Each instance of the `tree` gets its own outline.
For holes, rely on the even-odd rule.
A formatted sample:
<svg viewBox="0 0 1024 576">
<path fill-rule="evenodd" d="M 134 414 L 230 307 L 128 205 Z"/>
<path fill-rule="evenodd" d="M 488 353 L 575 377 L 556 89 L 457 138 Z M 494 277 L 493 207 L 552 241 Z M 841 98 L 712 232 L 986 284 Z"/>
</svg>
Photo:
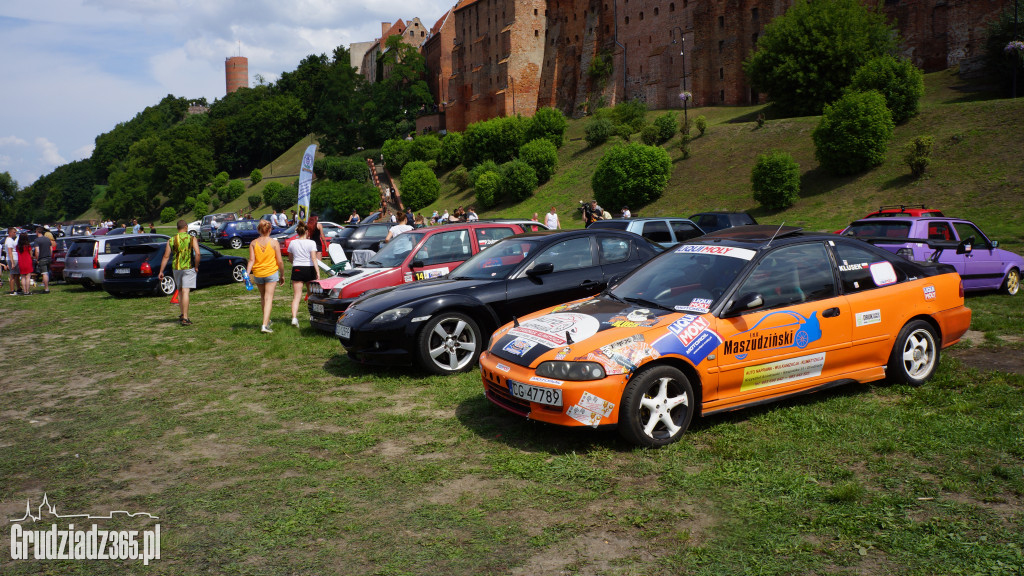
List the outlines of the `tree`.
<svg viewBox="0 0 1024 576">
<path fill-rule="evenodd" d="M 96 144 L 91 157 L 96 173 L 97 182 L 106 182 L 114 166 L 126 156 L 132 144 L 170 128 L 179 122 L 185 117 L 189 104 L 188 99 L 167 95 L 155 106 L 147 107 L 130 121 L 119 123 L 112 131 L 96 136 Z"/>
<path fill-rule="evenodd" d="M 595 117 L 587 122 L 584 127 L 586 141 L 590 147 L 595 147 L 606 142 L 614 133 L 614 125 L 611 120 L 603 117 Z"/>
<path fill-rule="evenodd" d="M 562 146 L 564 139 L 564 134 L 567 129 L 568 125 L 567 121 L 563 113 L 559 109 L 548 107 L 542 107 L 536 111 L 534 115 L 527 123 L 525 138 L 526 142 L 542 138 L 549 140 L 557 149 Z"/>
<path fill-rule="evenodd" d="M 1007 96 L 1011 94 L 1014 78 L 1014 72 L 1016 68 L 1018 86 L 1017 95 L 1021 94 L 1024 83 L 1024 52 L 1019 49 L 1009 48 L 1011 41 L 1023 39 L 1019 35 L 1015 37 L 1014 33 L 1024 29 L 1024 24 L 1014 22 L 1015 13 L 1020 18 L 1024 18 L 1024 0 L 1017 0 L 1015 5 L 1011 2 L 1004 9 L 997 18 L 990 23 L 986 31 L 985 54 L 985 61 L 987 69 L 1000 83 L 1005 88 Z"/>
<path fill-rule="evenodd" d="M 519 148 L 519 159 L 530 165 L 535 171 L 537 179 L 541 183 L 547 182 L 553 175 L 558 165 L 557 149 L 554 144 L 548 139 L 542 138 L 528 142 Z"/>
<path fill-rule="evenodd" d="M 349 51 L 343 46 L 338 46 L 334 51 L 332 61 L 326 72 L 318 106 L 312 118 L 312 131 L 322 135 L 319 141 L 321 150 L 327 154 L 347 154 L 353 152 L 361 143 L 365 144 L 361 137 L 364 119 L 362 111 L 367 99 L 365 79 L 351 64 Z"/>
<path fill-rule="evenodd" d="M 487 208 L 494 206 L 497 202 L 498 197 L 501 187 L 501 178 L 499 174 L 493 171 L 487 171 L 480 175 L 475 186 L 475 193 L 478 203 Z"/>
<path fill-rule="evenodd" d="M 390 139 L 385 141 L 381 149 L 385 164 L 389 170 L 400 172 L 411 158 L 411 142 L 403 139 Z"/>
<path fill-rule="evenodd" d="M 874 90 L 882 94 L 896 124 L 900 124 L 917 114 L 920 106 L 920 99 L 924 93 L 924 85 L 923 72 L 907 60 L 899 60 L 887 54 L 868 61 L 855 72 L 848 90 L 863 92 Z"/>
<path fill-rule="evenodd" d="M 365 182 L 359 182 L 352 180 L 344 180 L 342 181 L 323 181 L 315 183 L 311 191 L 310 206 L 313 211 L 319 214 L 325 215 L 332 212 L 341 215 L 348 215 L 353 209 L 362 214 L 371 213 L 379 204 L 379 193 L 374 186 Z"/>
<path fill-rule="evenodd" d="M 883 162 L 888 140 L 893 136 L 894 126 L 891 113 L 886 106 L 884 97 L 876 91 L 866 92 L 851 92 L 844 95 L 835 104 L 826 106 L 818 126 L 812 134 L 818 161 L 828 171 L 838 175 L 844 175 L 858 173 Z"/>
<path fill-rule="evenodd" d="M 462 162 L 463 152 L 463 135 L 459 132 L 448 132 L 441 141 L 441 146 L 438 158 L 440 167 L 448 168 L 453 167 Z"/>
<path fill-rule="evenodd" d="M 270 182 L 265 186 L 263 194 L 265 202 L 277 211 L 282 211 L 297 203 L 297 195 L 292 188 L 285 186 L 278 182 Z"/>
<path fill-rule="evenodd" d="M 362 139 L 368 144 L 375 145 L 389 138 L 404 137 L 415 130 L 415 118 L 419 112 L 433 106 L 433 99 L 425 80 L 427 71 L 424 57 L 416 47 L 403 42 L 401 37 L 396 35 L 388 38 L 376 64 L 378 82 L 366 87 L 367 97 L 364 101 L 361 113 L 364 121 L 361 126 Z"/>
<path fill-rule="evenodd" d="M 657 144 L 663 144 L 674 137 L 678 128 L 676 120 L 676 113 L 668 111 L 654 119 L 653 125 L 657 132 Z"/>
<path fill-rule="evenodd" d="M 263 178 L 262 172 L 258 168 L 254 168 L 250 174 L 250 185 L 253 186 L 259 183 Z"/>
<path fill-rule="evenodd" d="M 814 115 L 820 113 L 825 105 L 838 99 L 858 68 L 874 57 L 895 52 L 899 36 L 886 23 L 882 10 L 871 11 L 858 0 L 797 0 L 786 13 L 770 22 L 758 40 L 756 50 L 744 63 L 744 70 L 755 90 L 768 93 L 773 105 L 787 115 Z"/>
<path fill-rule="evenodd" d="M 14 203 L 17 195 L 20 190 L 17 181 L 15 181 L 8 171 L 0 172 L 0 222 L 10 222 L 15 220 L 14 211 Z"/>
<path fill-rule="evenodd" d="M 517 202 L 529 199 L 539 183 L 536 172 L 531 165 L 520 159 L 516 159 L 501 165 L 501 191 L 504 196 Z"/>
<path fill-rule="evenodd" d="M 930 163 L 930 155 L 932 146 L 934 142 L 934 138 L 930 136 L 917 136 L 912 142 L 907 145 L 904 158 L 904 162 L 911 169 L 911 173 L 914 178 L 920 178 L 924 173 L 927 167 Z"/>
<path fill-rule="evenodd" d="M 401 190 L 400 194 L 404 205 L 407 210 L 416 211 L 436 201 L 440 193 L 440 183 L 432 170 L 421 163 L 411 163 L 401 173 Z"/>
<path fill-rule="evenodd" d="M 336 181 L 350 180 L 364 182 L 368 179 L 368 167 L 365 161 L 355 158 L 345 157 L 343 158 L 338 158 L 337 161 L 329 166 L 326 173 L 327 178 Z"/>
<path fill-rule="evenodd" d="M 775 210 L 789 207 L 799 199 L 800 181 L 800 168 L 790 154 L 779 151 L 774 151 L 767 154 L 759 155 L 756 163 L 752 170 L 751 179 L 754 200 L 769 209 Z"/>
<path fill-rule="evenodd" d="M 614 146 L 601 158 L 592 178 L 592 187 L 597 201 L 604 206 L 628 206 L 636 208 L 647 205 L 660 197 L 667 183 L 671 173 L 672 165 L 669 155 L 663 148 L 634 143 Z"/>
</svg>

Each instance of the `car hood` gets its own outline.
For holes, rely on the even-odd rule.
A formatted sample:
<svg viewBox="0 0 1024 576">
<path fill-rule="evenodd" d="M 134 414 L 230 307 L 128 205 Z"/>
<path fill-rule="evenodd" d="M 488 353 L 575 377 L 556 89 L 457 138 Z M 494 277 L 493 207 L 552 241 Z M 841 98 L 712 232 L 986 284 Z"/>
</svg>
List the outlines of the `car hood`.
<svg viewBox="0 0 1024 576">
<path fill-rule="evenodd" d="M 442 299 L 446 296 L 459 295 L 465 294 L 470 295 L 481 287 L 489 285 L 494 282 L 504 282 L 504 279 L 496 280 L 487 280 L 438 278 L 423 280 L 382 289 L 371 291 L 352 304 L 353 309 L 376 313 L 415 302 L 424 299 L 431 298 Z"/>
<path fill-rule="evenodd" d="M 525 317 L 519 321 L 519 327 L 508 323 L 494 334 L 490 353 L 518 365 L 533 366 L 547 360 L 593 361 L 602 364 L 607 374 L 622 374 L 630 372 L 646 358 L 670 354 L 685 356 L 697 365 L 723 341 L 711 328 L 709 315 L 685 313 L 620 302 L 604 295 L 557 306 Z M 566 341 L 566 332 L 573 342 Z"/>
<path fill-rule="evenodd" d="M 344 288 L 364 281 L 369 279 L 383 275 L 396 270 L 395 266 L 387 268 L 356 268 L 351 270 L 347 270 L 334 277 L 323 278 L 318 281 L 319 285 L 325 292 L 329 292 L 334 289 Z"/>
</svg>

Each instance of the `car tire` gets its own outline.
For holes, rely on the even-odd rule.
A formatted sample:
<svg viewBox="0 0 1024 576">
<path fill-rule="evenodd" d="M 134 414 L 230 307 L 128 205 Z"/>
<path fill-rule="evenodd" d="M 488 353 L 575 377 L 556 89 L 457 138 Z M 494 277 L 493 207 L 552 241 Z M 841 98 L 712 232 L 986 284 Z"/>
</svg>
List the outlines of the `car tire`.
<svg viewBox="0 0 1024 576">
<path fill-rule="evenodd" d="M 247 266 L 244 264 L 238 264 L 232 268 L 232 277 L 234 281 L 239 283 L 244 282 L 245 278 L 246 270 Z"/>
<path fill-rule="evenodd" d="M 890 357 L 887 369 L 887 374 L 891 380 L 897 383 L 903 383 L 913 386 L 920 386 L 932 377 L 939 363 L 940 353 L 936 331 L 932 325 L 922 320 L 913 320 L 904 326 L 898 335 Z"/>
<path fill-rule="evenodd" d="M 689 380 L 683 372 L 671 366 L 659 364 L 634 375 L 626 385 L 620 404 L 618 430 L 621 436 L 631 443 L 646 447 L 656 447 L 674 443 L 684 434 L 691 422 L 696 409 L 693 388 Z"/>
<path fill-rule="evenodd" d="M 233 237 L 230 241 L 230 247 L 237 250 L 242 248 L 244 244 L 240 237 Z"/>
<path fill-rule="evenodd" d="M 159 280 L 155 291 L 155 295 L 172 296 L 176 289 L 175 281 L 173 275 L 166 275 L 161 279 Z"/>
<path fill-rule="evenodd" d="M 482 348 L 482 334 L 476 322 L 468 316 L 455 312 L 443 312 L 434 316 L 425 324 L 418 337 L 418 361 L 430 373 L 445 375 L 468 371 L 475 365 Z"/>
<path fill-rule="evenodd" d="M 194 231 L 189 231 L 188 234 L 193 237 L 198 238 L 198 232 Z"/>
<path fill-rule="evenodd" d="M 1016 295 L 1019 290 L 1021 277 L 1020 271 L 1014 267 L 1008 273 L 1000 290 L 1005 294 L 1012 295 Z"/>
</svg>

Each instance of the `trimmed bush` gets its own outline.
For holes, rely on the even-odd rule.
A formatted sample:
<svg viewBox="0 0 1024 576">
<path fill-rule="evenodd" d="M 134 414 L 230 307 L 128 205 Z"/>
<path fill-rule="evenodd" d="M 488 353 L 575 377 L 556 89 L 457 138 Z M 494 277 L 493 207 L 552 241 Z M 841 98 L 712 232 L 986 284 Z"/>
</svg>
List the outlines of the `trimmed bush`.
<svg viewBox="0 0 1024 576">
<path fill-rule="evenodd" d="M 400 191 L 402 202 L 407 210 L 416 211 L 421 209 L 436 201 L 440 193 L 440 184 L 434 172 L 422 163 L 410 163 L 414 165 L 402 172 Z"/>
<path fill-rule="evenodd" d="M 489 171 L 491 172 L 500 173 L 499 166 L 492 160 L 487 160 L 473 167 L 469 172 L 470 184 L 475 187 L 477 184 L 478 177 Z"/>
<path fill-rule="evenodd" d="M 894 125 L 890 111 L 886 106 L 884 97 L 876 91 L 864 92 L 848 92 L 832 105 L 827 105 L 818 126 L 812 135 L 815 146 L 815 154 L 820 164 L 828 171 L 837 175 L 847 175 L 862 172 L 883 162 L 889 139 L 893 136 Z"/>
<path fill-rule="evenodd" d="M 657 144 L 663 144 L 675 136 L 677 129 L 676 114 L 670 111 L 657 117 L 654 121 L 652 125 L 656 130 L 657 138 Z"/>
<path fill-rule="evenodd" d="M 412 141 L 410 149 L 410 158 L 414 160 L 427 161 L 435 161 L 439 157 L 441 146 L 441 141 L 435 134 L 418 136 Z"/>
<path fill-rule="evenodd" d="M 471 187 L 469 172 L 464 166 L 460 166 L 449 174 L 449 181 L 456 185 L 461 190 Z"/>
<path fill-rule="evenodd" d="M 558 161 L 556 146 L 549 139 L 543 138 L 530 141 L 522 146 L 519 151 L 519 159 L 527 163 L 535 170 L 538 181 L 541 183 L 547 182 L 553 175 L 557 167 Z"/>
<path fill-rule="evenodd" d="M 315 158 L 313 166 L 313 172 L 317 179 L 321 179 L 326 177 L 327 169 L 328 166 L 333 163 L 336 157 L 329 157 Z"/>
<path fill-rule="evenodd" d="M 177 215 L 176 211 L 171 207 L 167 206 L 161 211 L 160 216 L 161 223 L 168 223 L 174 221 Z"/>
<path fill-rule="evenodd" d="M 643 101 L 637 100 L 629 100 L 619 103 L 612 109 L 612 116 L 614 123 L 618 126 L 628 126 L 630 129 L 629 134 L 635 133 L 641 131 L 646 124 L 645 117 L 647 110 L 647 106 Z"/>
<path fill-rule="evenodd" d="M 244 181 L 237 179 L 231 181 L 223 188 L 221 193 L 219 194 L 225 203 L 233 201 L 240 197 L 245 192 L 245 186 Z"/>
<path fill-rule="evenodd" d="M 615 133 L 615 128 L 613 123 L 609 119 L 602 117 L 595 117 L 587 122 L 584 127 L 586 141 L 590 147 L 595 147 L 604 143 Z"/>
<path fill-rule="evenodd" d="M 531 141 L 542 138 L 550 141 L 556 148 L 560 148 L 563 144 L 564 140 L 564 134 L 567 128 L 568 124 L 564 115 L 560 110 L 549 107 L 544 107 L 537 110 L 535 114 L 528 122 L 525 137 L 526 141 Z"/>
<path fill-rule="evenodd" d="M 258 168 L 254 168 L 250 174 L 250 185 L 255 185 L 262 181 L 263 177 L 262 172 Z"/>
<path fill-rule="evenodd" d="M 411 142 L 401 139 L 393 139 L 385 141 L 382 147 L 382 154 L 387 167 L 392 173 L 401 171 L 410 159 L 411 155 Z"/>
<path fill-rule="evenodd" d="M 255 210 L 262 204 L 263 200 L 263 195 L 255 193 L 248 196 L 247 199 L 249 205 L 251 209 Z"/>
<path fill-rule="evenodd" d="M 672 168 L 672 164 L 668 154 L 663 148 L 635 143 L 611 147 L 600 160 L 591 182 L 596 200 L 603 206 L 630 206 L 634 211 L 658 199 L 666 187 Z"/>
<path fill-rule="evenodd" d="M 217 190 L 224 186 L 229 181 L 230 177 L 228 173 L 222 171 L 214 177 L 210 187 Z"/>
<path fill-rule="evenodd" d="M 779 151 L 773 151 L 767 154 L 759 155 L 751 174 L 751 181 L 754 200 L 769 209 L 776 210 L 786 208 L 792 205 L 799 199 L 800 181 L 800 168 L 790 154 Z"/>
<path fill-rule="evenodd" d="M 376 210 L 379 206 L 379 192 L 372 184 L 351 180 L 341 181 L 319 181 L 313 184 L 310 197 L 310 207 L 313 212 L 324 214 L 329 209 L 337 214 L 348 215 L 353 209 L 364 215 Z"/>
<path fill-rule="evenodd" d="M 201 202 L 205 203 L 209 205 L 211 198 L 211 194 L 207 191 L 203 191 L 196 196 L 196 201 L 197 203 Z"/>
<path fill-rule="evenodd" d="M 531 197 L 538 184 L 537 174 L 533 167 L 523 160 L 516 159 L 501 165 L 501 191 L 504 196 L 518 202 Z"/>
<path fill-rule="evenodd" d="M 629 142 L 634 131 L 630 125 L 626 124 L 618 124 L 615 128 L 615 134 L 625 142 Z"/>
<path fill-rule="evenodd" d="M 186 197 L 183 203 L 185 212 L 193 211 L 195 204 L 197 198 L 190 196 Z"/>
<path fill-rule="evenodd" d="M 660 140 L 658 128 L 655 125 L 651 124 L 643 128 L 640 133 L 640 140 L 646 145 L 658 145 Z"/>
<path fill-rule="evenodd" d="M 199 219 L 203 218 L 205 215 L 209 213 L 209 206 L 207 202 L 196 201 L 193 208 L 193 213 L 196 218 Z"/>
<path fill-rule="evenodd" d="M 501 178 L 498 173 L 491 171 L 487 171 L 480 175 L 476 182 L 475 193 L 478 203 L 484 207 L 488 208 L 494 206 L 500 193 L 501 185 Z"/>
<path fill-rule="evenodd" d="M 907 60 L 898 60 L 889 54 L 872 59 L 856 70 L 847 90 L 861 92 L 874 90 L 882 94 L 896 124 L 901 124 L 919 112 L 920 100 L 924 93 L 923 72 Z"/>
<path fill-rule="evenodd" d="M 263 196 L 265 202 L 277 211 L 282 211 L 297 203 L 297 196 L 293 188 L 284 185 L 275 181 L 267 184 L 264 189 Z"/>
<path fill-rule="evenodd" d="M 904 162 L 911 169 L 911 173 L 914 178 L 920 178 L 924 173 L 927 167 L 930 163 L 930 154 L 934 139 L 930 136 L 919 136 L 906 146 L 906 153 L 904 157 Z"/>
<path fill-rule="evenodd" d="M 455 166 L 462 162 L 463 154 L 463 135 L 459 132 L 448 132 L 441 141 L 439 154 L 437 158 L 440 166 L 447 168 Z"/>
<path fill-rule="evenodd" d="M 526 120 L 517 116 L 510 116 L 478 122 L 469 125 L 463 134 L 463 164 L 470 168 L 488 159 L 500 163 L 511 160 L 525 140 Z"/>
<path fill-rule="evenodd" d="M 701 115 L 696 118 L 694 124 L 695 128 L 699 131 L 699 136 L 703 136 L 706 130 L 707 126 L 707 121 L 705 116 Z"/>
<path fill-rule="evenodd" d="M 365 161 L 356 158 L 346 157 L 334 157 L 330 163 L 326 166 L 325 176 L 332 181 L 351 181 L 366 182 L 368 177 L 368 167 Z"/>
</svg>

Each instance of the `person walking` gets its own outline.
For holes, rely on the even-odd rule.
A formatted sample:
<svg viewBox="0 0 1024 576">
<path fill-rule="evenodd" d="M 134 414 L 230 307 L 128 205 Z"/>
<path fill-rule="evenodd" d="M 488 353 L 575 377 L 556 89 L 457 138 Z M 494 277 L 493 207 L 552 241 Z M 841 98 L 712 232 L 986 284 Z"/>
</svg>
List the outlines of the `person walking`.
<svg viewBox="0 0 1024 576">
<path fill-rule="evenodd" d="M 407 218 L 404 213 L 400 213 L 398 217 L 398 222 L 396 225 L 391 227 L 385 239 L 385 243 L 389 242 L 394 238 L 407 231 L 414 230 L 412 226 L 408 224 Z"/>
<path fill-rule="evenodd" d="M 257 227 L 260 236 L 250 243 L 247 272 L 260 293 L 262 315 L 261 333 L 272 333 L 270 316 L 275 289 L 284 274 L 284 267 L 280 244 L 276 239 L 270 237 L 272 227 L 269 221 L 261 220 Z"/>
<path fill-rule="evenodd" d="M 16 253 L 17 251 L 17 255 L 22 295 L 31 295 L 31 278 L 34 263 L 32 242 L 29 239 L 27 234 L 23 234 L 19 236 Z"/>
<path fill-rule="evenodd" d="M 186 221 L 182 219 L 177 222 L 177 234 L 168 239 L 167 246 L 159 268 L 158 280 L 162 281 L 164 275 L 163 271 L 168 261 L 173 255 L 172 268 L 176 288 L 179 292 L 180 324 L 185 327 L 193 324 L 189 317 L 189 300 L 190 290 L 195 289 L 200 263 L 200 254 L 198 240 L 194 237 L 188 234 Z"/>
<path fill-rule="evenodd" d="M 299 327 L 297 316 L 300 300 L 302 296 L 303 288 L 307 288 L 310 281 L 319 279 L 319 272 L 318 263 L 320 259 L 319 247 L 314 241 L 309 239 L 309 230 L 304 222 L 300 222 L 296 228 L 297 239 L 291 241 L 288 247 L 289 257 L 293 266 L 291 276 L 293 291 L 291 310 L 292 317 L 291 326 Z"/>
<path fill-rule="evenodd" d="M 20 270 L 18 264 L 18 256 L 17 249 L 19 237 L 17 228 L 11 226 L 8 230 L 8 235 L 4 243 L 4 250 L 9 270 L 9 277 L 11 288 L 9 295 L 14 296 L 21 290 L 20 285 Z"/>
<path fill-rule="evenodd" d="M 55 248 L 56 243 L 52 236 L 47 233 L 44 228 L 40 226 L 37 230 L 38 235 L 32 243 L 33 247 L 33 255 L 35 259 L 35 271 L 40 277 L 44 286 L 43 294 L 50 294 L 49 285 L 50 267 L 53 249 Z"/>
<path fill-rule="evenodd" d="M 558 215 L 556 209 L 556 207 L 552 206 L 549 212 L 545 216 L 545 224 L 548 229 L 553 230 L 561 229 Z"/>
</svg>

